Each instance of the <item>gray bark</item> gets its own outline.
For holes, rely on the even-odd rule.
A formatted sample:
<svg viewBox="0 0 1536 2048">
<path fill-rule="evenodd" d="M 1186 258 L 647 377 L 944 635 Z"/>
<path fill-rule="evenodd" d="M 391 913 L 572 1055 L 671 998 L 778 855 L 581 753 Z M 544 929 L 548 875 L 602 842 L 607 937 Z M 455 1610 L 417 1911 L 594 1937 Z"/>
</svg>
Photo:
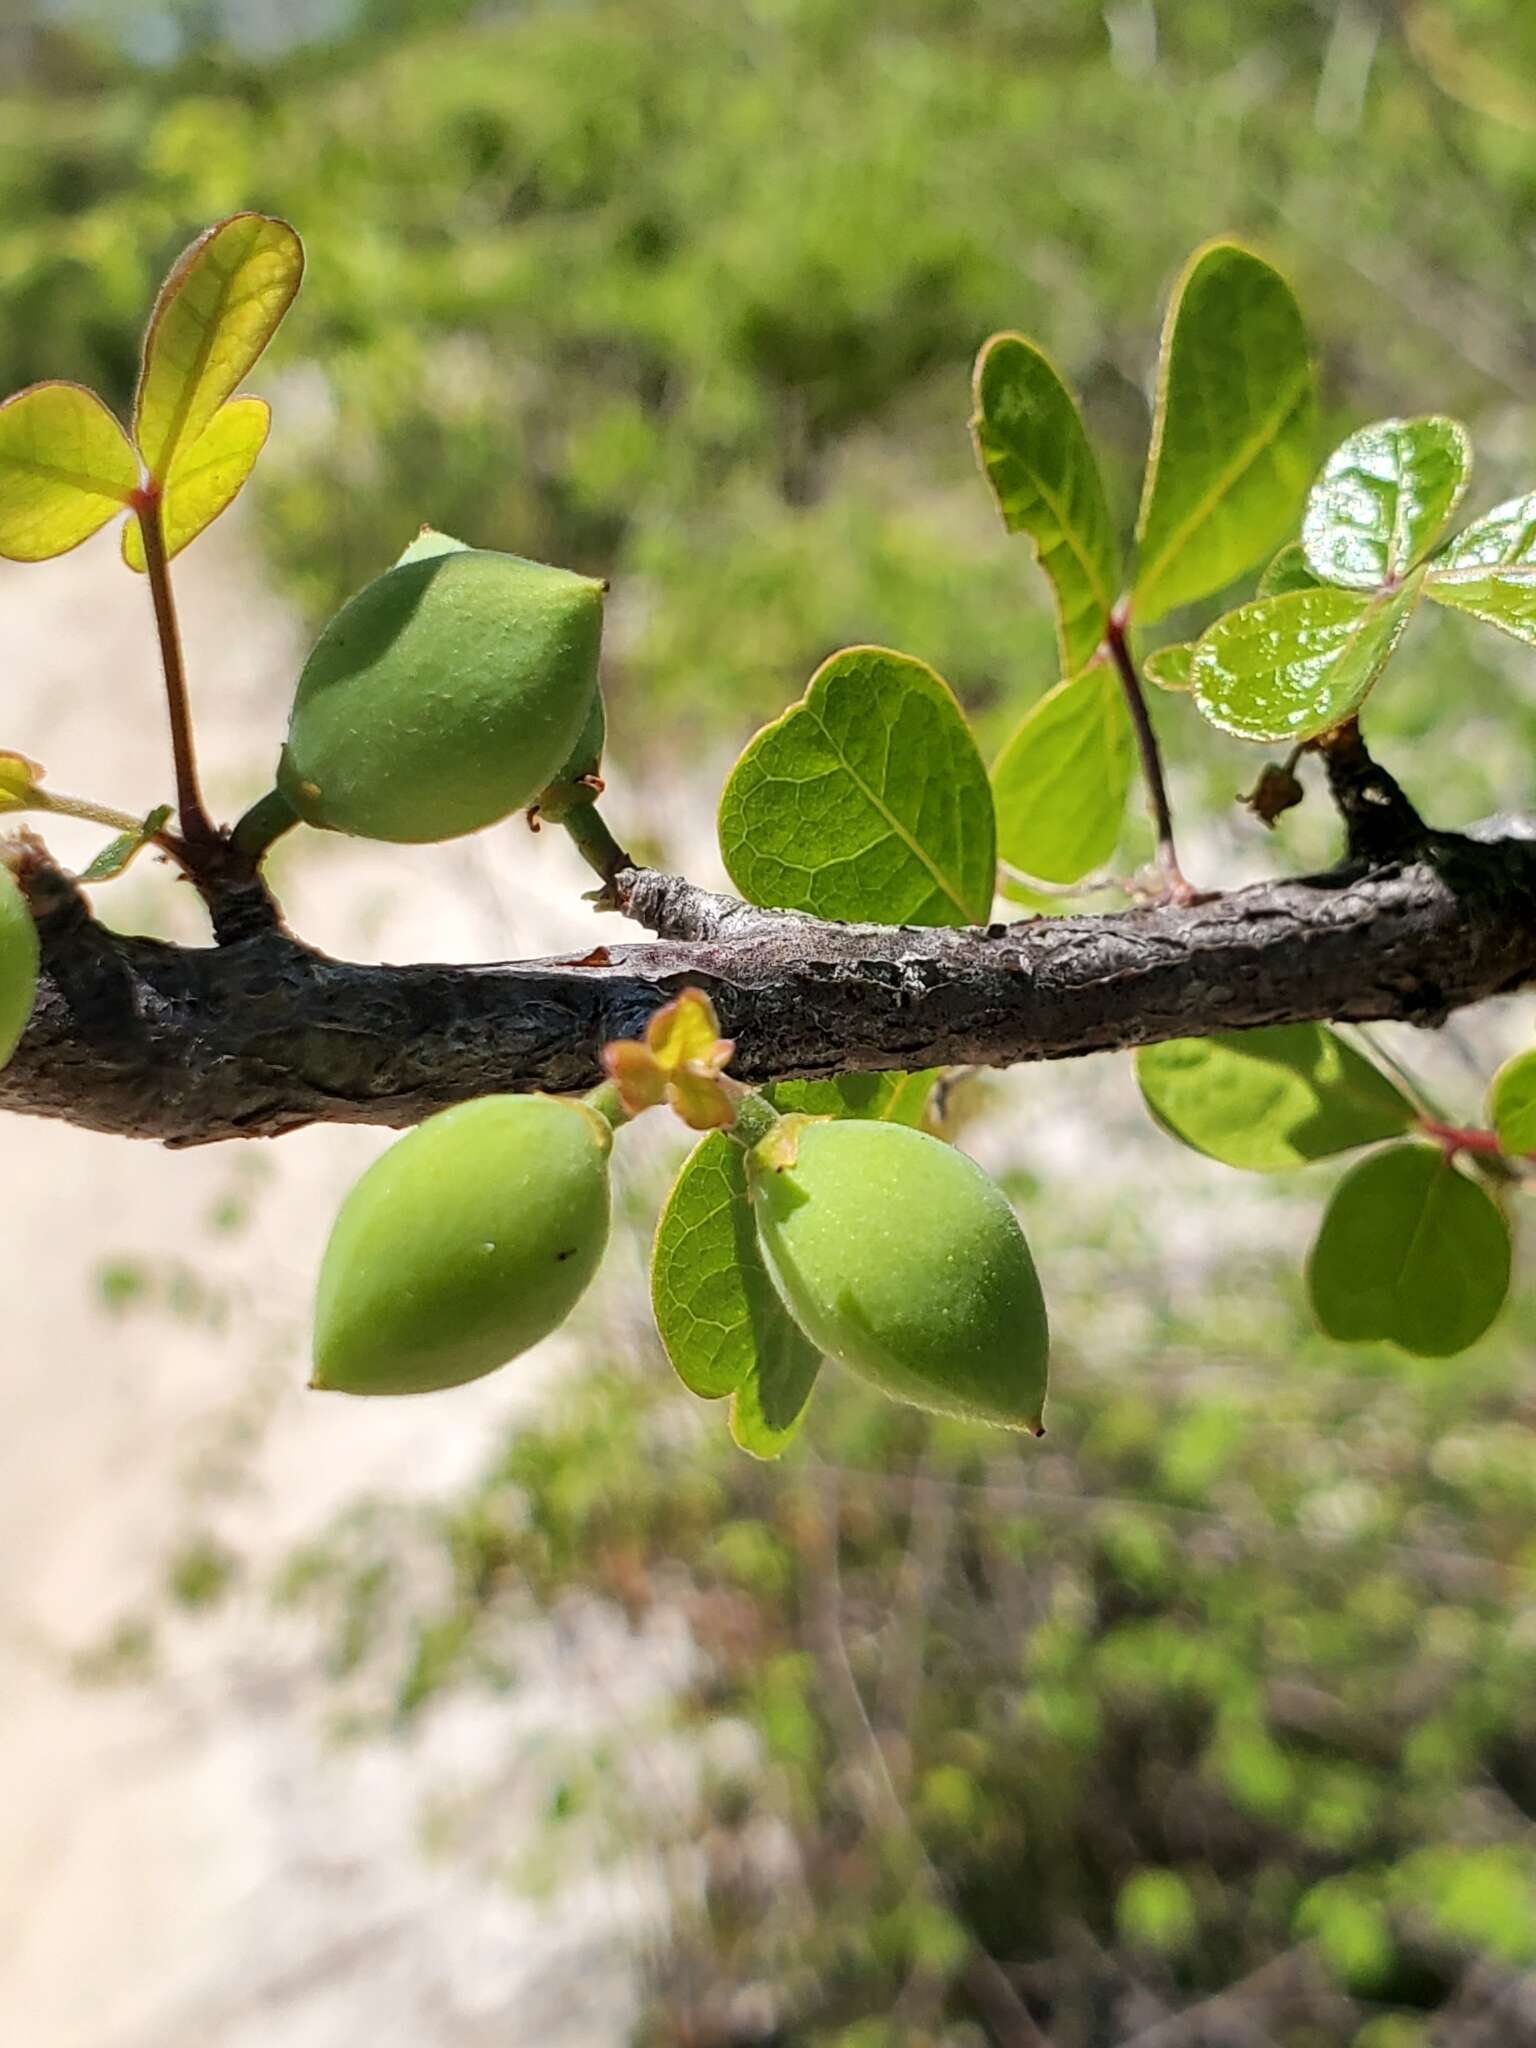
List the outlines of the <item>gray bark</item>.
<svg viewBox="0 0 1536 2048">
<path fill-rule="evenodd" d="M 0 1084 L 0 1107 L 174 1145 L 277 1135 L 318 1120 L 405 1127 L 450 1104 L 493 1091 L 578 1091 L 595 1083 L 604 1042 L 638 1035 L 655 1006 L 690 984 L 708 992 L 738 1050 L 731 1070 L 746 1081 L 958 1063 L 995 1066 L 1070 1057 L 1179 1037 L 1313 1019 L 1438 1023 L 1448 1012 L 1536 981 L 1536 845 L 1514 834 L 1485 840 L 1426 832 L 1415 818 L 1386 835 L 1380 794 L 1350 824 L 1351 861 L 1332 873 L 1264 884 L 1194 903 L 954 930 L 842 925 L 752 908 L 653 871 L 623 866 L 609 878 L 611 899 L 662 939 L 564 958 L 477 966 L 356 966 L 324 957 L 289 935 L 256 891 L 220 922 L 226 943 L 195 950 L 107 932 L 34 841 L 13 857 L 39 925 L 44 969 L 32 1021 Z"/>
</svg>

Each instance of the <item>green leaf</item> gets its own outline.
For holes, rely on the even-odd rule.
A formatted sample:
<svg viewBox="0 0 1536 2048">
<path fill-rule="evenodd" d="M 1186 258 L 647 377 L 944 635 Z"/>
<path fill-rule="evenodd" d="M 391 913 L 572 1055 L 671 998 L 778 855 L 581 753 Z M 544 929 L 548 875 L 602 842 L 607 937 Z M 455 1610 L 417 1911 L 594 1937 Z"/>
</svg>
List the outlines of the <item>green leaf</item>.
<svg viewBox="0 0 1536 2048">
<path fill-rule="evenodd" d="M 1171 692 L 1188 692 L 1193 686 L 1192 670 L 1194 642 L 1168 644 L 1143 658 L 1142 675 L 1158 687 Z"/>
<path fill-rule="evenodd" d="M 1464 428 L 1451 418 L 1434 416 L 1410 420 L 1387 420 L 1364 428 L 1345 441 L 1328 460 L 1307 501 L 1301 538 L 1308 564 L 1323 582 L 1368 591 L 1402 580 L 1436 542 L 1465 491 L 1471 468 L 1471 447 Z"/>
<path fill-rule="evenodd" d="M 972 736 L 948 686 L 921 661 L 883 648 L 857 646 L 833 656 L 816 672 L 803 698 L 750 742 L 731 772 L 720 800 L 719 837 L 725 865 L 736 888 L 751 902 L 837 920 L 929 925 L 982 922 L 990 911 L 995 875 L 995 831 L 990 788 Z"/>
<path fill-rule="evenodd" d="M 269 405 L 258 397 L 241 397 L 224 404 L 194 440 L 183 445 L 173 462 L 163 492 L 161 519 L 167 559 L 174 557 L 226 510 L 246 481 L 267 439 L 271 418 Z M 145 567 L 143 538 L 137 514 L 124 525 L 123 558 L 130 568 L 142 574 Z"/>
<path fill-rule="evenodd" d="M 783 1346 L 764 1357 L 732 1395 L 729 1423 L 732 1437 L 739 1448 L 762 1460 L 774 1460 L 786 1450 L 798 1431 L 815 1384 L 822 1361 L 802 1340 L 799 1346 Z"/>
<path fill-rule="evenodd" d="M 171 814 L 171 805 L 162 805 L 149 812 L 140 825 L 115 837 L 97 854 L 78 878 L 82 883 L 98 883 L 113 879 L 123 873 L 141 850 L 161 831 Z"/>
<path fill-rule="evenodd" d="M 1487 1330 L 1504 1302 L 1510 1281 L 1510 1233 L 1503 1214 L 1486 1189 L 1451 1165 L 1438 1147 L 1405 1142 L 1372 1155 L 1354 1166 L 1334 1191 L 1310 1256 L 1307 1278 L 1313 1309 L 1324 1332 L 1342 1342 L 1389 1340 L 1414 1356 L 1446 1357 L 1466 1349 Z"/>
<path fill-rule="evenodd" d="M 286 221 L 248 211 L 215 224 L 184 251 L 161 288 L 148 327 L 135 407 L 134 439 L 152 477 L 165 483 L 180 452 L 195 442 L 263 352 L 297 292 L 303 269 L 303 250 L 298 235 Z"/>
<path fill-rule="evenodd" d="M 888 1121 L 923 1128 L 928 1102 L 940 1070 L 935 1068 L 921 1071 L 856 1073 L 825 1080 L 795 1080 L 773 1083 L 762 1091 L 780 1113 Z"/>
<path fill-rule="evenodd" d="M 1134 613 L 1143 624 L 1219 590 L 1275 545 L 1293 523 L 1311 473 L 1315 410 L 1314 380 L 1302 320 L 1290 287 L 1269 265 L 1239 245 L 1219 241 L 1195 252 L 1175 288 L 1164 330 L 1152 438 L 1138 527 L 1139 564 L 1133 594 Z"/>
<path fill-rule="evenodd" d="M 1320 1024 L 1301 1024 L 1205 1038 L 1178 1040 L 1140 1049 L 1136 1055 L 1137 1077 L 1149 1110 L 1164 1129 L 1198 1152 L 1232 1166 L 1258 1172 L 1282 1171 L 1401 1134 L 1417 1122 L 1416 1109 L 1387 1077 L 1336 1034 Z"/>
<path fill-rule="evenodd" d="M 1438 603 L 1464 611 L 1528 644 L 1536 644 L 1536 492 L 1504 503 L 1468 527 L 1429 565 L 1424 590 Z"/>
<path fill-rule="evenodd" d="M 658 1329 L 674 1369 L 690 1391 L 705 1399 L 721 1398 L 762 1376 L 768 1418 L 786 1414 L 788 1390 L 813 1380 L 820 1359 L 786 1312 L 761 1260 L 749 1201 L 743 1149 L 720 1131 L 705 1136 L 683 1165 L 659 1220 L 652 1253 L 652 1302 Z"/>
<path fill-rule="evenodd" d="M 1118 593 L 1121 563 L 1103 485 L 1074 400 L 1052 363 L 1034 344 L 1015 334 L 1002 334 L 986 343 L 975 370 L 973 431 L 979 455 L 1009 532 L 1026 532 L 1054 589 L 1063 675 L 1074 676 L 1094 657 Z"/>
<path fill-rule="evenodd" d="M 1264 570 L 1257 587 L 1256 596 L 1261 598 L 1288 594 L 1318 587 L 1320 581 L 1308 565 L 1304 548 L 1300 541 L 1289 543 L 1278 551 Z"/>
<path fill-rule="evenodd" d="M 1489 1114 L 1503 1151 L 1513 1157 L 1536 1153 L 1536 1051 L 1529 1051 L 1511 1058 L 1495 1075 L 1489 1092 Z"/>
<path fill-rule="evenodd" d="M 1297 743 L 1331 729 L 1356 712 L 1395 649 L 1416 604 L 1421 578 L 1415 577 L 1397 592 L 1368 596 L 1334 588 L 1319 588 L 1255 601 L 1223 616 L 1197 642 L 1192 668 L 1196 702 L 1204 717 L 1221 729 L 1246 739 Z"/>
<path fill-rule="evenodd" d="M 128 506 L 139 483 L 139 464 L 120 424 L 94 393 L 73 383 L 54 382 L 35 385 L 0 404 L 0 558 L 29 562 L 48 560 L 75 548 Z"/>
<path fill-rule="evenodd" d="M 1134 740 L 1122 688 L 1114 670 L 1102 664 L 1052 688 L 1028 712 L 1005 745 L 992 770 L 992 784 L 1000 855 L 1009 865 L 1040 881 L 1072 883 L 1109 859 L 1119 839 L 1134 761 Z"/>
</svg>

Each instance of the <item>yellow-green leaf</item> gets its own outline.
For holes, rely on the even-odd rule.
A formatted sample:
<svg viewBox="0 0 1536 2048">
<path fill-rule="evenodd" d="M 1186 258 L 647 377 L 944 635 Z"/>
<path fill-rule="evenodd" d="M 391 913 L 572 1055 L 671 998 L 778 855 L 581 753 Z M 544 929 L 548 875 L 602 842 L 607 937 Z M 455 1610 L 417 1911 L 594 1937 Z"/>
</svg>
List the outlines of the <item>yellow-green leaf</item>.
<svg viewBox="0 0 1536 2048">
<path fill-rule="evenodd" d="M 1176 286 L 1164 331 L 1153 432 L 1138 528 L 1139 564 L 1134 587 L 1134 613 L 1143 624 L 1221 589 L 1281 539 L 1292 525 L 1311 475 L 1315 401 L 1313 375 L 1301 315 L 1288 285 L 1267 263 L 1238 245 L 1219 241 L 1196 252 Z"/>
<path fill-rule="evenodd" d="M 18 561 L 41 561 L 63 554 L 83 542 L 128 504 L 140 480 L 137 460 L 120 424 L 94 392 L 68 382 L 48 382 L 28 388 L 0 405 L 0 557 Z"/>
<path fill-rule="evenodd" d="M 270 425 L 270 407 L 259 397 L 243 396 L 223 404 L 194 441 L 183 446 L 173 462 L 163 490 L 161 516 L 166 558 L 174 557 L 226 510 L 246 481 L 266 440 Z M 144 545 L 137 515 L 125 523 L 122 552 L 128 567 L 142 573 L 145 567 Z"/>
<path fill-rule="evenodd" d="M 41 799 L 36 786 L 43 776 L 43 769 L 36 763 L 12 750 L 0 750 L 0 813 L 35 808 Z"/>
<path fill-rule="evenodd" d="M 1133 734 L 1122 688 L 1115 670 L 1102 664 L 1054 687 L 1031 708 L 999 754 L 991 775 L 1000 856 L 1011 866 L 1039 882 L 1073 883 L 1110 859 L 1120 836 L 1134 760 Z"/>
<path fill-rule="evenodd" d="M 1026 532 L 1054 589 L 1063 675 L 1074 676 L 1091 660 L 1105 633 L 1107 618 L 1116 598 L 1120 568 L 1119 551 L 1100 475 L 1074 400 L 1047 356 L 1020 335 L 1002 334 L 988 342 L 978 359 L 974 382 L 976 446 L 1009 532 Z"/>
<path fill-rule="evenodd" d="M 180 450 L 196 440 L 261 355 L 297 291 L 304 265 L 299 235 L 284 220 L 245 212 L 214 225 L 185 251 L 163 284 L 149 324 L 135 409 L 135 440 L 152 477 L 165 482 Z"/>
<path fill-rule="evenodd" d="M 1298 743 L 1328 730 L 1355 714 L 1397 646 L 1418 596 L 1422 578 L 1413 575 L 1402 588 L 1373 595 L 1326 586 L 1253 601 L 1218 620 L 1197 643 L 1191 666 L 1197 708 L 1217 727 L 1244 739 Z"/>
<path fill-rule="evenodd" d="M 1426 593 L 1439 603 L 1463 611 L 1529 644 L 1536 644 L 1536 492 L 1502 504 L 1467 528 L 1430 564 L 1425 583 Z"/>
</svg>

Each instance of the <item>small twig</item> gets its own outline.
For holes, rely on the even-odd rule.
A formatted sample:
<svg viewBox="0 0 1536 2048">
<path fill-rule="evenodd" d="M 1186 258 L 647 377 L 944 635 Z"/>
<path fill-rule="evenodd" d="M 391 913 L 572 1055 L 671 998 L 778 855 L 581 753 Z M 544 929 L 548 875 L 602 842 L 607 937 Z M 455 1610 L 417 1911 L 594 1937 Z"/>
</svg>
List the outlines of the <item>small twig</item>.
<svg viewBox="0 0 1536 2048">
<path fill-rule="evenodd" d="M 1350 720 L 1311 743 L 1324 760 L 1331 796 L 1345 824 L 1349 860 L 1377 868 L 1402 861 L 1422 850 L 1431 835 L 1423 819 L 1392 776 L 1372 759 L 1355 718 Z"/>
<path fill-rule="evenodd" d="M 143 541 L 146 573 L 152 596 L 168 705 L 179 817 L 182 833 L 194 862 L 220 840 L 206 812 L 199 789 L 185 668 L 161 522 L 162 489 L 154 480 L 135 491 L 133 501 Z"/>
<path fill-rule="evenodd" d="M 1109 614 L 1104 643 L 1119 675 L 1135 734 L 1155 829 L 1157 865 L 1164 883 L 1164 900 L 1177 904 L 1189 904 L 1200 895 L 1184 877 L 1177 858 L 1170 803 L 1159 748 L 1127 637 L 1128 609 L 1124 599 Z"/>
</svg>

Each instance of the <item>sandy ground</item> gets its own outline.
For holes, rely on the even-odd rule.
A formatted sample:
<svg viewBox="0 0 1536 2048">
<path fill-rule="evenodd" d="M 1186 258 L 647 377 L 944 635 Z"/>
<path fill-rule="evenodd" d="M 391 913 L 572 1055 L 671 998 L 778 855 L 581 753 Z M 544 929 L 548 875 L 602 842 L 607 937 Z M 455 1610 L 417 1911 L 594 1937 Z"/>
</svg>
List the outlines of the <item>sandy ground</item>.
<svg viewBox="0 0 1536 2048">
<path fill-rule="evenodd" d="M 14 1116 L 2 1120 L 6 1223 L 0 1251 L 5 1334 L 0 1442 L 0 2039 L 39 2048 L 329 2048 L 345 2041 L 427 2048 L 530 2041 L 597 2048 L 623 2041 L 629 1996 L 623 1932 L 646 1909 L 639 1892 L 596 1881 L 548 1910 L 419 1851 L 424 1800 L 547 1730 L 632 1713 L 687 1653 L 664 1642 L 645 1660 L 603 1635 L 543 1644 L 513 1701 L 453 1707 L 412 1740 L 341 1748 L 327 1740 L 315 1643 L 253 1594 L 159 1632 L 153 1673 L 144 1683 L 83 1685 L 75 1661 L 129 1612 L 164 1611 L 165 1560 L 191 1527 L 222 1526 L 259 1569 L 360 1492 L 428 1494 L 475 1470 L 501 1426 L 569 1359 L 557 1340 L 523 1370 L 437 1400 L 372 1406 L 303 1392 L 306 1306 L 330 1213 L 383 1134 L 321 1129 L 266 1147 L 176 1155 Z M 54 565 L 0 568 L 0 655 L 7 703 L 1 740 L 43 760 L 54 786 L 143 811 L 170 791 L 146 594 L 104 538 Z M 604 927 L 577 898 L 586 881 L 560 835 L 511 826 L 451 848 L 397 852 L 311 838 L 282 881 L 291 920 L 313 940 L 360 958 L 498 958 L 597 942 Z M 179 580 L 210 800 L 226 816 L 257 793 L 274 754 L 299 645 L 287 614 L 259 584 L 231 520 L 188 557 Z M 167 871 L 146 864 L 97 896 L 110 919 L 198 939 L 200 912 Z M 103 833 L 64 826 L 47 834 L 60 856 L 82 864 Z M 101 1276 L 115 1268 L 138 1276 L 133 1305 L 112 1307 Z M 511 1836 L 537 1801 L 537 1782 L 507 1796 Z"/>
</svg>

